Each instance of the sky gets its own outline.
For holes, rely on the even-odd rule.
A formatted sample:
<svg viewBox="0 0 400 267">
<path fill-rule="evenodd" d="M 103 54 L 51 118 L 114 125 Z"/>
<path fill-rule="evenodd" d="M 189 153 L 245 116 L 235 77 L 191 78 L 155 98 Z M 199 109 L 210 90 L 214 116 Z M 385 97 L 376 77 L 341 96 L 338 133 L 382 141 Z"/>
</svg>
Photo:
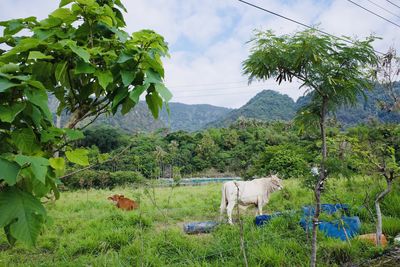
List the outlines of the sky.
<svg viewBox="0 0 400 267">
<path fill-rule="evenodd" d="M 305 28 L 234 0 L 122 0 L 128 11 L 124 16 L 128 26 L 125 30 L 131 33 L 143 29 L 152 29 L 165 37 L 170 49 L 170 58 L 163 59 L 165 70 L 165 83 L 174 95 L 171 101 L 192 104 L 208 104 L 233 108 L 239 108 L 263 89 L 271 89 L 290 96 L 295 100 L 304 94 L 304 90 L 299 89 L 299 82 L 277 84 L 274 80 L 247 84 L 247 77 L 242 74 L 242 62 L 248 57 L 250 46 L 248 42 L 252 37 L 255 29 L 262 30 L 272 29 L 276 34 L 292 33 Z M 400 28 L 358 7 L 347 0 L 246 0 L 250 2 L 308 25 L 318 25 L 320 29 L 338 36 L 343 35 L 360 38 L 364 38 L 372 34 L 383 38 L 374 43 L 374 49 L 384 52 L 391 46 L 398 48 Z M 0 20 L 32 16 L 43 19 L 58 6 L 59 0 L 0 0 Z M 357 3 L 400 25 L 400 0 L 391 0 L 392 4 L 384 0 L 352 0 Z"/>
</svg>

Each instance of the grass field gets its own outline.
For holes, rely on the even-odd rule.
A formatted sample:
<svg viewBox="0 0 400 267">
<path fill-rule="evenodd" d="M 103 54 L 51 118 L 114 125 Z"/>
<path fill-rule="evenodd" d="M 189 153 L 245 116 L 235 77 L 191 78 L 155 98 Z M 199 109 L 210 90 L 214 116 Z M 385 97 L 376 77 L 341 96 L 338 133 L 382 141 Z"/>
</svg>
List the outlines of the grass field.
<svg viewBox="0 0 400 267">
<path fill-rule="evenodd" d="M 4 234 L 0 234 L 0 266 L 234 266 L 243 265 L 243 260 L 240 248 L 239 227 L 223 224 L 210 234 L 194 235 L 186 235 L 182 230 L 183 223 L 193 221 L 216 220 L 219 216 L 220 192 L 221 184 L 211 184 L 206 186 L 147 189 L 128 187 L 111 190 L 96 190 L 65 192 L 61 194 L 61 199 L 53 203 L 46 204 L 51 221 L 44 229 L 35 248 L 29 248 L 21 244 L 9 248 Z M 254 210 L 247 210 L 243 217 L 246 248 L 250 266 L 305 266 L 309 264 L 310 241 L 298 223 L 300 214 L 275 218 L 266 226 L 259 228 L 253 225 Z M 350 204 L 363 223 L 362 232 L 374 232 L 373 219 L 368 211 L 360 207 L 364 203 L 366 190 L 372 197 L 379 188 L 368 178 L 359 178 L 351 182 L 344 180 L 331 180 L 324 194 L 324 203 L 342 202 Z M 321 233 L 319 239 L 318 260 L 321 266 L 333 266 L 348 262 L 362 262 L 383 252 L 382 251 L 358 240 L 348 242 L 327 238 Z M 265 213 L 284 210 L 299 209 L 302 205 L 312 203 L 311 191 L 301 187 L 299 180 L 286 180 L 285 189 L 273 195 L 270 202 L 264 209 Z M 400 231 L 400 191 L 398 183 L 383 205 L 384 223 L 384 233 L 391 238 Z M 140 202 L 140 209 L 132 212 L 126 212 L 116 209 L 106 198 L 115 193 L 121 193 Z"/>
</svg>

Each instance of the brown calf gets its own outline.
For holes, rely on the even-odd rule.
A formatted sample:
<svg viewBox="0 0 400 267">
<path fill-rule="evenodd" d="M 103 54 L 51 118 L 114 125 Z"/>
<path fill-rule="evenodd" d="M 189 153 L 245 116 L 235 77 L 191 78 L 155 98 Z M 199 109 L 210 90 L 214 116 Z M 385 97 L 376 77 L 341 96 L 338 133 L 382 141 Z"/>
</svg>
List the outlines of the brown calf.
<svg viewBox="0 0 400 267">
<path fill-rule="evenodd" d="M 110 200 L 119 208 L 127 211 L 136 209 L 140 206 L 135 201 L 128 198 L 125 198 L 124 195 L 120 195 L 116 194 L 107 198 Z"/>
</svg>

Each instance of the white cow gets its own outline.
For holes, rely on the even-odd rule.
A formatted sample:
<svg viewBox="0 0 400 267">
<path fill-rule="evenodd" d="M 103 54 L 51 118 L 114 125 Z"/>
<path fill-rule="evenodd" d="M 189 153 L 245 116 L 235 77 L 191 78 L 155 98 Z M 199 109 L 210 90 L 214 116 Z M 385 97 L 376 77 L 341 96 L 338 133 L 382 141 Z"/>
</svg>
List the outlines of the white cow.
<svg viewBox="0 0 400 267">
<path fill-rule="evenodd" d="M 262 213 L 263 206 L 268 203 L 269 199 L 271 193 L 275 191 L 283 189 L 282 180 L 275 175 L 264 178 L 260 178 L 249 181 L 231 181 L 223 183 L 222 192 L 222 196 L 220 209 L 221 217 L 225 210 L 227 210 L 228 220 L 229 223 L 232 224 L 232 212 L 237 202 L 241 206 L 246 206 L 253 205 L 257 206 L 259 215 L 263 214 Z M 236 199 L 239 194 L 239 200 Z"/>
</svg>

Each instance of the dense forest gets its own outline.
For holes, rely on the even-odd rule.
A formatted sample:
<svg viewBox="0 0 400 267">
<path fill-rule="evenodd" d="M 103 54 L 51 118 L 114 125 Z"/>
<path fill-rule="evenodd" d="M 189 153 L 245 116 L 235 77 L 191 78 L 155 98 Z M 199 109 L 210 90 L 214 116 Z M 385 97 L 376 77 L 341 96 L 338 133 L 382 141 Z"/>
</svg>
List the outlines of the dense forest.
<svg viewBox="0 0 400 267">
<path fill-rule="evenodd" d="M 137 182 L 142 179 L 154 179 L 162 177 L 178 179 L 182 177 L 199 176 L 242 176 L 248 178 L 267 175 L 271 173 L 277 173 L 284 178 L 299 178 L 310 179 L 310 168 L 319 162 L 318 132 L 311 129 L 304 133 L 292 122 L 266 122 L 259 120 L 241 118 L 226 128 L 212 128 L 193 133 L 183 131 L 171 132 L 162 130 L 152 133 L 141 133 L 129 135 L 118 129 L 103 125 L 90 127 L 84 131 L 85 138 L 78 142 L 76 146 L 90 147 L 90 159 L 92 164 L 101 163 L 89 170 L 64 180 L 64 184 L 72 188 L 81 187 L 102 187 L 113 186 L 129 182 Z M 355 133 L 362 132 L 364 137 L 366 133 L 384 129 L 394 129 L 397 125 L 383 125 L 372 122 L 350 128 L 344 132 L 340 130 L 339 124 L 331 119 L 328 134 L 329 146 L 329 154 L 332 159 L 330 167 L 332 172 L 340 172 L 342 176 L 360 171 L 355 163 L 351 161 L 352 153 L 348 154 L 350 161 L 345 161 L 343 155 L 347 153 L 342 147 L 344 138 L 349 138 Z M 100 158 L 110 158 L 114 160 L 102 163 Z"/>
</svg>

